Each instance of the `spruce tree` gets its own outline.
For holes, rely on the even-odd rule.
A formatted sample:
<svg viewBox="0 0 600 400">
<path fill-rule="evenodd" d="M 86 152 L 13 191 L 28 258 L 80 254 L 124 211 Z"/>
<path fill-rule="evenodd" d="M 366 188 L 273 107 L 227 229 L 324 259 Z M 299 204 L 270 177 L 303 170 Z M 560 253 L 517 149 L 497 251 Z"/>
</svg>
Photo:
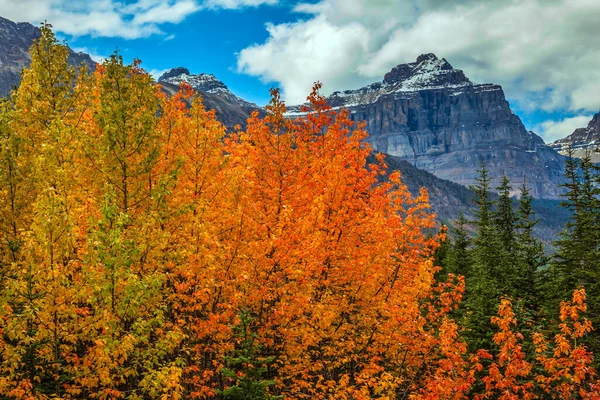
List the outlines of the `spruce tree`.
<svg viewBox="0 0 600 400">
<path fill-rule="evenodd" d="M 557 315 L 560 302 L 568 298 L 574 290 L 581 287 L 585 288 L 589 301 L 588 316 L 595 327 L 599 326 L 600 320 L 600 206 L 598 198 L 600 194 L 598 171 L 592 162 L 589 153 L 580 160 L 575 160 L 570 150 L 565 170 L 566 182 L 564 186 L 567 190 L 562 206 L 570 210 L 572 214 L 564 229 L 559 240 L 555 243 L 557 250 L 552 261 L 551 267 L 547 274 L 547 281 L 544 288 L 547 306 L 551 315 Z M 600 351 L 600 334 L 594 330 L 586 339 L 586 344 L 594 353 Z"/>
<path fill-rule="evenodd" d="M 513 205 L 510 193 L 512 187 L 506 174 L 503 174 L 501 183 L 497 188 L 499 197 L 496 202 L 496 210 L 494 214 L 494 220 L 505 251 L 510 253 L 514 250 L 515 244 L 515 214 L 513 210 Z"/>
<path fill-rule="evenodd" d="M 225 400 L 273 400 L 281 397 L 273 396 L 268 393 L 268 388 L 275 385 L 275 380 L 269 379 L 271 367 L 275 360 L 273 356 L 264 357 L 260 355 L 262 347 L 258 342 L 258 336 L 252 329 L 253 318 L 247 310 L 241 310 L 240 315 L 240 322 L 233 327 L 233 335 L 237 343 L 236 349 L 229 355 L 224 357 L 225 365 L 221 373 L 227 379 L 234 384 L 219 392 L 220 397 Z"/>
<path fill-rule="evenodd" d="M 472 258 L 473 264 L 469 275 L 466 280 L 467 292 L 465 299 L 466 317 L 465 324 L 467 340 L 472 350 L 483 348 L 491 349 L 493 345 L 492 339 L 495 329 L 491 322 L 491 318 L 495 314 L 504 285 L 502 281 L 502 244 L 493 219 L 492 203 L 490 199 L 490 178 L 484 162 L 482 163 L 477 180 L 477 184 L 471 187 L 475 194 L 474 202 L 477 208 L 474 224 L 476 229 L 476 236 L 473 242 Z"/>
<path fill-rule="evenodd" d="M 535 213 L 532 206 L 532 197 L 528 188 L 525 179 L 520 190 L 520 198 L 517 212 L 516 237 L 516 246 L 518 263 L 515 278 L 515 290 L 517 294 L 523 301 L 525 308 L 535 312 L 539 311 L 540 307 L 540 298 L 538 276 L 540 269 L 545 265 L 548 260 L 545 254 L 543 243 L 534 236 L 533 230 L 540 219 L 535 219 Z"/>
<path fill-rule="evenodd" d="M 471 238 L 466 229 L 466 226 L 468 222 L 461 210 L 458 219 L 454 222 L 454 226 L 451 230 L 452 239 L 448 257 L 447 268 L 448 272 L 467 277 L 470 275 L 471 263 L 470 247 L 471 243 Z"/>
<path fill-rule="evenodd" d="M 555 242 L 557 248 L 552 267 L 552 275 L 554 286 L 554 292 L 557 296 L 557 301 L 568 298 L 568 294 L 578 287 L 588 285 L 596 280 L 597 274 L 599 235 L 598 231 L 597 216 L 599 212 L 598 197 L 600 190 L 594 181 L 595 169 L 588 154 L 580 160 L 575 160 L 571 151 L 566 164 L 565 174 L 567 181 L 563 186 L 567 189 L 566 198 L 561 204 L 572 212 L 571 217 L 567 223 L 559 241 Z"/>
<path fill-rule="evenodd" d="M 505 173 L 503 174 L 500 185 L 496 188 L 498 192 L 498 197 L 495 203 L 495 210 L 493 214 L 493 222 L 501 245 L 499 255 L 498 253 L 500 263 L 498 273 L 499 280 L 498 282 L 503 292 L 512 296 L 518 295 L 515 291 L 515 283 L 516 273 L 514 252 L 516 247 L 515 226 L 516 218 L 513 209 L 513 203 L 510 194 L 512 188 L 509 180 Z"/>
</svg>

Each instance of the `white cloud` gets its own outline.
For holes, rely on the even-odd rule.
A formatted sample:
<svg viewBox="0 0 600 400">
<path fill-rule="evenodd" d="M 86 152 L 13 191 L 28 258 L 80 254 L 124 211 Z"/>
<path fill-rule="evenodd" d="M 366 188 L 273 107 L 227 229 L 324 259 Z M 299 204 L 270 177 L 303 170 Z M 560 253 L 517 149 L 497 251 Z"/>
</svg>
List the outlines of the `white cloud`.
<svg viewBox="0 0 600 400">
<path fill-rule="evenodd" d="M 189 0 L 184 0 L 182 1 L 178 1 L 172 4 L 164 2 L 159 3 L 154 5 L 149 8 L 140 10 L 135 15 L 133 19 L 133 24 L 140 25 L 151 23 L 179 23 L 189 15 L 199 10 L 200 6 L 195 1 Z"/>
<path fill-rule="evenodd" d="M 75 47 L 71 49 L 74 50 L 72 51 L 79 53 L 79 52 L 88 54 L 92 60 L 96 62 L 97 63 L 101 63 L 106 59 L 110 57 L 108 56 L 99 54 L 96 49 L 92 49 L 87 47 Z"/>
<path fill-rule="evenodd" d="M 257 7 L 263 5 L 275 5 L 279 3 L 279 0 L 205 0 L 203 4 L 205 7 L 213 9 L 223 8 L 224 9 L 238 9 L 246 7 Z"/>
<path fill-rule="evenodd" d="M 201 7 L 193 0 L 139 0 L 133 3 L 125 4 L 116 0 L 89 0 L 85 1 L 55 0 L 0 0 L 0 15 L 15 21 L 27 21 L 36 25 L 45 20 L 52 24 L 55 30 L 68 35 L 77 36 L 86 35 L 132 39 L 163 33 L 159 27 L 160 23 L 178 23 Z"/>
<path fill-rule="evenodd" d="M 576 129 L 586 127 L 594 115 L 580 115 L 556 121 L 549 120 L 542 123 L 536 128 L 542 135 L 547 143 L 563 138 L 571 134 Z"/>
<path fill-rule="evenodd" d="M 238 56 L 238 69 L 242 72 L 281 83 L 286 100 L 293 103 L 302 102 L 314 80 L 322 80 L 326 92 L 356 87 L 370 81 L 377 81 L 395 65 L 414 61 L 419 54 L 431 52 L 448 59 L 455 67 L 460 68 L 475 82 L 492 82 L 502 84 L 509 97 L 534 109 L 553 110 L 565 109 L 574 112 L 598 110 L 600 104 L 600 43 L 598 39 L 598 22 L 600 18 L 600 1 L 590 0 L 321 0 L 314 4 L 300 4 L 294 9 L 308 17 L 294 24 L 268 26 L 269 37 L 264 43 L 256 44 L 241 51 Z"/>
<path fill-rule="evenodd" d="M 44 21 L 51 23 L 56 31 L 69 35 L 76 36 L 90 35 L 97 37 L 119 37 L 129 39 L 134 39 L 158 34 L 167 35 L 160 26 L 167 23 L 179 23 L 192 14 L 206 8 L 238 8 L 263 4 L 275 4 L 278 0 L 139 0 L 127 3 L 121 0 L 0 0 L 0 15 L 11 20 L 19 22 L 29 22 L 36 25 Z"/>
<path fill-rule="evenodd" d="M 284 86 L 287 98 L 302 102 L 309 93 L 313 83 L 318 80 L 325 82 L 330 86 L 343 87 L 351 84 L 362 61 L 361 55 L 366 51 L 370 34 L 363 26 L 357 23 L 347 24 L 340 28 L 332 27 L 321 15 L 306 22 L 267 26 L 270 36 L 268 43 L 244 49 L 239 56 L 238 65 L 243 72 L 259 76 L 264 80 L 281 82 Z"/>
<path fill-rule="evenodd" d="M 156 81 L 157 81 L 159 77 L 163 75 L 164 73 L 168 71 L 168 69 L 151 69 L 147 71 L 155 80 Z"/>
</svg>

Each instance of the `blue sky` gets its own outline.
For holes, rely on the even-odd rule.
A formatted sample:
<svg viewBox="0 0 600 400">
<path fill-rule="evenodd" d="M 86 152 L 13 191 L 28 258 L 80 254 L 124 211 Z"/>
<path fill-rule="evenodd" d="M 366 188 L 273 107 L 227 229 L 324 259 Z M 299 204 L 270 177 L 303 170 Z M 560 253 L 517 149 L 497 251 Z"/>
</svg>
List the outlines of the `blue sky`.
<svg viewBox="0 0 600 400">
<path fill-rule="evenodd" d="M 594 0 L 143 0 L 0 0 L 0 16 L 16 21 L 26 21 L 36 24 L 47 19 L 72 48 L 88 52 L 97 57 L 108 56 L 117 48 L 128 62 L 135 57 L 142 59 L 144 67 L 155 74 L 177 66 L 187 67 L 192 73 L 213 73 L 237 95 L 262 105 L 268 101 L 268 89 L 272 86 L 281 87 L 287 103 L 299 103 L 306 97 L 314 81 L 319 80 L 324 84 L 323 92 L 353 88 L 381 79 L 396 64 L 414 61 L 419 54 L 430 52 L 446 58 L 457 68 L 463 69 L 473 82 L 502 84 L 513 108 L 528 128 L 542 135 L 547 142 L 570 134 L 575 128 L 583 126 L 600 108 L 600 29 L 600 1 Z"/>
<path fill-rule="evenodd" d="M 115 37 L 94 37 L 90 35 L 75 37 L 58 33 L 74 48 L 86 50 L 98 56 L 107 56 L 117 49 L 129 63 L 134 57 L 141 58 L 143 67 L 157 75 L 162 71 L 181 66 L 188 68 L 192 74 L 204 72 L 214 74 L 234 92 L 245 99 L 262 105 L 269 101 L 269 87 L 278 86 L 276 82 L 263 82 L 257 77 L 237 72 L 237 53 L 248 46 L 265 41 L 269 37 L 264 25 L 268 22 L 283 23 L 293 20 L 299 16 L 291 12 L 291 6 L 284 4 L 273 6 L 250 7 L 236 10 L 220 9 L 211 9 L 194 13 L 178 24 L 166 24 L 160 27 L 166 34 L 131 40 Z"/>
</svg>

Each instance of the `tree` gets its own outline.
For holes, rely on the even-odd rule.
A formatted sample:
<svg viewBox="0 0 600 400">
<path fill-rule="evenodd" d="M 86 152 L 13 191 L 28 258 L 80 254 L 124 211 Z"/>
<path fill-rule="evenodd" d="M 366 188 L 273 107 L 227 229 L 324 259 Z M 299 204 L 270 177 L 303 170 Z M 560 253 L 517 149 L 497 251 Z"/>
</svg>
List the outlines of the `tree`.
<svg viewBox="0 0 600 400">
<path fill-rule="evenodd" d="M 465 335 L 472 351 L 482 348 L 491 348 L 494 329 L 490 322 L 491 316 L 495 316 L 500 296 L 507 290 L 506 274 L 503 267 L 506 259 L 499 233 L 493 219 L 492 204 L 489 191 L 490 179 L 484 162 L 482 163 L 476 185 L 471 188 L 475 193 L 474 201 L 477 207 L 474 224 L 476 228 L 476 235 L 473 241 L 471 272 L 466 281 L 466 288 L 465 307 L 466 311 L 464 324 L 466 329 Z"/>
<path fill-rule="evenodd" d="M 243 309 L 240 314 L 240 319 L 239 324 L 235 325 L 233 329 L 233 338 L 239 343 L 236 343 L 236 349 L 232 351 L 233 355 L 228 355 L 224 357 L 225 366 L 221 371 L 224 377 L 232 381 L 233 384 L 223 390 L 220 394 L 223 399 L 232 400 L 267 400 L 279 398 L 268 394 L 269 387 L 274 386 L 276 381 L 268 378 L 270 366 L 275 361 L 275 357 L 260 357 L 261 346 L 256 343 L 258 335 L 252 331 L 252 317 Z"/>
<path fill-rule="evenodd" d="M 532 349 L 535 354 L 526 354 L 526 348 L 523 344 L 524 334 L 518 329 L 519 325 L 510 300 L 506 298 L 502 299 L 498 314 L 493 320 L 498 329 L 494 336 L 494 341 L 500 350 L 496 358 L 484 350 L 479 350 L 479 357 L 491 360 L 490 366 L 484 369 L 485 375 L 483 379 L 486 388 L 473 396 L 477 399 L 493 398 L 498 399 L 576 399 L 599 399 L 600 387 L 595 370 L 592 366 L 593 357 L 591 352 L 581 343 L 581 339 L 591 331 L 592 327 L 591 321 L 581 316 L 587 310 L 585 290 L 580 289 L 573 292 L 572 300 L 561 302 L 559 329 L 552 343 L 547 340 L 544 333 L 538 332 L 533 334 L 534 345 Z"/>
<path fill-rule="evenodd" d="M 458 218 L 451 229 L 451 234 L 452 238 L 451 247 L 449 251 L 449 255 L 448 268 L 449 272 L 459 275 L 465 276 L 470 276 L 471 272 L 471 256 L 470 249 L 472 239 L 466 228 L 467 221 L 461 210 Z"/>
<path fill-rule="evenodd" d="M 11 205 L 2 209 L 8 246 L 13 272 L 3 291 L 1 301 L 5 312 L 2 319 L 3 330 L 2 357 L 5 363 L 4 376 L 9 377 L 0 384 L 2 392 L 14 396 L 31 396 L 43 399 L 51 393 L 61 396 L 65 393 L 64 386 L 71 381 L 65 361 L 74 355 L 75 304 L 80 288 L 78 284 L 80 273 L 77 252 L 82 237 L 74 225 L 81 205 L 74 180 L 74 152 L 80 131 L 78 123 L 85 111 L 85 105 L 79 102 L 78 70 L 67 65 L 68 48 L 58 43 L 48 24 L 41 26 L 41 36 L 31 47 L 31 66 L 23 71 L 22 84 L 12 96 L 12 110 L 7 111 L 8 103 L 4 103 L 5 115 L 10 118 L 3 128 L 4 167 L 1 175 L 6 179 L 8 189 L 2 203 Z"/>
<path fill-rule="evenodd" d="M 515 291 L 519 297 L 523 299 L 526 308 L 536 313 L 540 311 L 542 294 L 540 292 L 539 274 L 542 267 L 547 263 L 548 259 L 545 253 L 544 247 L 540 240 L 535 237 L 533 230 L 539 220 L 534 218 L 534 212 L 532 206 L 532 197 L 525 181 L 521 189 L 518 209 L 517 214 L 517 225 L 516 248 L 518 255 L 518 264 L 516 268 L 515 283 Z"/>
<path fill-rule="evenodd" d="M 499 331 L 494 334 L 494 342 L 499 348 L 497 360 L 492 362 L 482 380 L 485 385 L 485 394 L 475 396 L 476 400 L 488 398 L 505 400 L 530 399 L 536 398 L 533 392 L 534 383 L 530 375 L 532 368 L 531 364 L 527 361 L 521 345 L 523 338 L 522 334 L 513 330 L 518 324 L 509 299 L 502 297 L 497 316 L 492 317 L 492 323 L 498 327 Z M 494 359 L 488 352 L 481 351 L 479 356 Z"/>
<path fill-rule="evenodd" d="M 591 161 L 589 154 L 578 161 L 574 159 L 571 152 L 566 164 L 565 176 L 567 177 L 565 200 L 562 205 L 572 211 L 571 217 L 556 244 L 557 249 L 547 274 L 548 278 L 545 288 L 547 307 L 555 313 L 557 312 L 561 301 L 571 292 L 580 287 L 584 287 L 591 295 L 590 308 L 590 318 L 594 324 L 600 323 L 600 309 L 597 296 L 600 282 L 600 218 L 600 205 L 599 200 L 600 188 L 597 184 L 597 170 Z M 586 342 L 593 351 L 600 351 L 600 342 L 597 333 L 592 333 Z"/>
<path fill-rule="evenodd" d="M 510 194 L 512 188 L 509 180 L 506 174 L 502 174 L 501 183 L 497 188 L 498 194 L 498 198 L 495 203 L 496 205 L 494 215 L 494 223 L 498 232 L 505 253 L 509 254 L 513 253 L 515 246 L 515 219 L 512 200 Z"/>
<path fill-rule="evenodd" d="M 573 292 L 572 300 L 561 302 L 560 315 L 559 333 L 555 335 L 553 347 L 542 334 L 535 335 L 537 361 L 543 366 L 544 372 L 535 378 L 545 393 L 549 394 L 552 399 L 578 398 L 587 399 L 600 399 L 600 383 L 597 379 L 597 373 L 592 366 L 593 356 L 589 349 L 582 345 L 581 341 L 592 329 L 592 322 L 586 318 L 582 318 L 580 314 L 587 312 L 586 293 L 582 288 Z"/>
</svg>

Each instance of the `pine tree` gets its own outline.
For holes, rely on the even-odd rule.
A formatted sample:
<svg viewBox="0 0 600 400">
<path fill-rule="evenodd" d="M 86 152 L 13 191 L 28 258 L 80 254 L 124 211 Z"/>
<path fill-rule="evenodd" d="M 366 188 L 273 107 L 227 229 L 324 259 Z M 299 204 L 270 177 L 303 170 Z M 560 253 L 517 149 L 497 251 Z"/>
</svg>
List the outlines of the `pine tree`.
<svg viewBox="0 0 600 400">
<path fill-rule="evenodd" d="M 436 277 L 441 277 L 450 271 L 448 270 L 450 262 L 450 258 L 452 247 L 451 239 L 448 234 L 448 227 L 444 224 L 441 225 L 438 235 L 442 237 L 439 247 L 435 250 L 434 255 L 434 264 L 436 267 L 440 267 L 440 273 L 437 274 Z"/>
<path fill-rule="evenodd" d="M 477 207 L 475 220 L 476 236 L 473 242 L 472 258 L 473 264 L 471 271 L 466 280 L 466 294 L 465 298 L 466 318 L 465 324 L 467 340 L 472 350 L 482 348 L 491 348 L 494 329 L 490 318 L 495 315 L 501 293 L 506 286 L 503 280 L 502 264 L 504 259 L 502 244 L 496 226 L 493 222 L 493 216 L 492 203 L 490 199 L 490 177 L 483 161 L 477 179 L 477 184 L 471 187 L 475 194 L 474 201 Z"/>
<path fill-rule="evenodd" d="M 568 208 L 572 213 L 560 238 L 556 243 L 557 250 L 552 261 L 550 268 L 546 275 L 548 279 L 544 286 L 547 306 L 551 315 L 556 315 L 561 301 L 568 297 L 570 292 L 582 287 L 589 293 L 589 316 L 594 325 L 598 326 L 600 319 L 600 229 L 599 219 L 600 211 L 598 177 L 597 168 L 593 165 L 589 153 L 579 160 L 575 160 L 571 150 L 564 170 L 567 181 L 564 186 L 567 190 L 562 206 Z M 595 352 L 600 351 L 600 334 L 594 330 L 586 339 L 586 344 Z"/>
<path fill-rule="evenodd" d="M 515 277 L 515 290 L 519 298 L 523 299 L 526 308 L 535 312 L 539 311 L 541 296 L 538 279 L 538 275 L 541 268 L 546 264 L 548 260 L 546 256 L 543 243 L 535 237 L 533 230 L 540 219 L 534 219 L 535 213 L 532 206 L 532 197 L 528 188 L 525 179 L 520 191 L 520 196 L 517 214 L 517 225 L 516 223 L 517 234 L 516 246 L 518 257 L 517 271 Z"/>
<path fill-rule="evenodd" d="M 470 251 L 471 241 L 471 237 L 466 229 L 467 221 L 462 211 L 460 210 L 458 219 L 454 223 L 451 229 L 451 243 L 449 251 L 447 266 L 448 272 L 456 274 L 456 275 L 469 276 L 471 272 L 471 255 Z"/>
<path fill-rule="evenodd" d="M 225 366 L 221 372 L 225 379 L 233 383 L 220 392 L 221 398 L 225 400 L 273 400 L 282 396 L 273 396 L 268 393 L 270 387 L 275 385 L 275 380 L 269 378 L 275 375 L 270 371 L 275 361 L 275 356 L 261 356 L 262 347 L 258 341 L 258 336 L 252 329 L 253 319 L 247 310 L 242 310 L 239 315 L 240 321 L 233 328 L 233 337 L 236 342 L 236 348 L 228 355 L 224 357 Z"/>
<path fill-rule="evenodd" d="M 496 188 L 498 192 L 498 197 L 495 202 L 495 210 L 493 213 L 493 223 L 501 244 L 499 272 L 499 283 L 504 295 L 516 296 L 514 282 L 516 275 L 514 252 L 516 248 L 515 227 L 515 214 L 513 210 L 513 203 L 510 194 L 512 188 L 509 180 L 505 173 L 503 174 L 500 185 Z"/>
<path fill-rule="evenodd" d="M 503 174 L 501 184 L 496 188 L 499 196 L 495 203 L 494 222 L 496 226 L 505 251 L 511 254 L 515 246 L 515 218 L 512 200 L 510 196 L 511 187 L 510 182 L 506 174 Z"/>
</svg>

